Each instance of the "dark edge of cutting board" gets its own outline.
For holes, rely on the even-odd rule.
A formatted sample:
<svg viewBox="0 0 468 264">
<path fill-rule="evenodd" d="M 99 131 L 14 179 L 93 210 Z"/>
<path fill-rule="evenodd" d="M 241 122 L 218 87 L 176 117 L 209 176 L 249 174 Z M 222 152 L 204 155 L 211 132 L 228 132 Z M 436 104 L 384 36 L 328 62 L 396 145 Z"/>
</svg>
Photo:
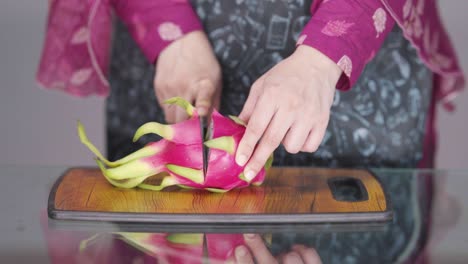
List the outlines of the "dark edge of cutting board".
<svg viewBox="0 0 468 264">
<path fill-rule="evenodd" d="M 173 224 L 141 223 L 111 223 L 91 221 L 69 220 L 57 220 L 48 218 L 48 228 L 59 230 L 75 231 L 98 232 L 114 232 L 117 230 L 120 232 L 143 233 L 213 233 L 217 234 L 224 233 L 263 233 L 267 234 L 285 232 L 293 232 L 298 233 L 302 232 L 325 233 L 333 233 L 337 232 L 341 233 L 354 232 L 378 232 L 385 231 L 390 222 L 343 223 L 296 223 L 292 225 L 284 224 L 228 224 Z"/>
<path fill-rule="evenodd" d="M 61 211 L 55 208 L 55 199 L 56 193 L 60 184 L 65 176 L 66 175 L 67 175 L 69 171 L 73 169 L 74 168 L 70 168 L 66 170 L 57 178 L 52 187 L 48 197 L 47 207 L 47 211 L 48 217 L 52 219 L 56 219 L 57 211 Z"/>
<path fill-rule="evenodd" d="M 381 212 L 361 213 L 331 213 L 309 214 L 305 213 L 301 214 L 201 214 L 197 215 L 191 214 L 172 214 L 150 213 L 124 213 L 80 211 L 69 211 L 59 210 L 55 208 L 55 199 L 56 193 L 63 179 L 71 169 L 96 169 L 93 167 L 78 167 L 68 169 L 57 179 L 52 188 L 48 200 L 48 208 L 47 210 L 49 218 L 56 220 L 72 220 L 101 222 L 118 223 L 142 223 L 167 224 L 202 225 L 206 224 L 213 225 L 240 224 L 306 224 L 329 223 L 354 223 L 377 222 L 385 222 L 393 219 L 393 212 L 391 209 L 391 204 L 380 180 L 371 170 L 359 168 L 370 173 L 376 180 L 382 189 L 386 203 L 386 210 Z M 292 168 L 287 166 L 278 168 Z M 191 217 L 191 222 L 186 220 Z"/>
</svg>

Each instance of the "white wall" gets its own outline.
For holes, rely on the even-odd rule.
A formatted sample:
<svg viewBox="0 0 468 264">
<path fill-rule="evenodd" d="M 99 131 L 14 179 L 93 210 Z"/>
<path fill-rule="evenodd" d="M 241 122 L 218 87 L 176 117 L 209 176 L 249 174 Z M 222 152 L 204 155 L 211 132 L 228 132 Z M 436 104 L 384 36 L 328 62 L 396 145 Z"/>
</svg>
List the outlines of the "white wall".
<svg viewBox="0 0 468 264">
<path fill-rule="evenodd" d="M 455 102 L 457 103 L 457 112 L 453 114 L 449 114 L 444 111 L 439 111 L 439 117 L 438 126 L 440 130 L 439 135 L 439 147 L 437 159 L 438 167 L 445 168 L 468 168 L 468 86 Z M 460 62 L 464 70 L 466 76 L 468 76 L 468 22 L 466 19 L 466 10 L 468 10 L 468 1 L 464 0 L 439 0 L 439 5 L 442 17 L 452 39 L 459 56 Z"/>
<path fill-rule="evenodd" d="M 0 0 L 0 164 L 34 164 L 49 165 L 57 164 L 78 165 L 93 164 L 90 155 L 78 141 L 75 130 L 75 120 L 81 119 L 86 126 L 90 136 L 101 150 L 104 145 L 104 132 L 103 99 L 91 98 L 85 100 L 73 98 L 57 92 L 50 92 L 39 89 L 34 82 L 34 75 L 42 46 L 47 0 Z M 464 93 L 457 101 L 459 108 L 455 114 L 440 113 L 439 121 L 440 133 L 440 146 L 438 159 L 439 167 L 468 168 L 467 150 L 468 146 L 468 93 Z M 468 0 L 452 0 L 450 1 L 440 1 L 443 16 L 458 49 L 462 65 L 468 70 L 468 24 L 465 13 L 468 8 Z"/>
<path fill-rule="evenodd" d="M 51 92 L 42 90 L 35 85 L 34 79 L 42 45 L 46 15 L 47 1 L 9 0 L 0 0 L 0 134 L 0 163 L 27 164 L 39 164 L 43 165 L 58 164 L 68 164 L 73 165 L 92 164 L 91 156 L 80 144 L 76 135 L 76 120 L 81 119 L 88 129 L 98 146 L 102 149 L 104 136 L 103 100 L 94 98 L 85 100 L 70 97 L 58 92 Z"/>
</svg>

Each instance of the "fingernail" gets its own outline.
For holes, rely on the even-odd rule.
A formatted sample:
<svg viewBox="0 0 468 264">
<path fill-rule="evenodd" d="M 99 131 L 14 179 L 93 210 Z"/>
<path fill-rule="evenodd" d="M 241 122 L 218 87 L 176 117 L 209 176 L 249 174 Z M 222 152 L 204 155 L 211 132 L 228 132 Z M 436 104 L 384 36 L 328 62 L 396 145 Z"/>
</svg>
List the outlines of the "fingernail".
<svg viewBox="0 0 468 264">
<path fill-rule="evenodd" d="M 236 159 L 236 163 L 240 166 L 244 166 L 246 164 L 247 160 L 247 156 L 243 154 L 241 154 L 237 156 Z"/>
<path fill-rule="evenodd" d="M 245 173 L 245 178 L 249 181 L 251 181 L 255 176 L 256 175 L 254 171 L 250 170 L 246 170 L 248 171 Z"/>
<path fill-rule="evenodd" d="M 197 110 L 198 114 L 202 116 L 206 115 L 207 113 L 207 109 L 204 107 L 199 107 Z"/>
<path fill-rule="evenodd" d="M 236 248 L 235 251 L 236 258 L 241 258 L 247 255 L 247 250 L 244 246 L 240 246 Z"/>
<path fill-rule="evenodd" d="M 244 238 L 247 239 L 251 239 L 255 238 L 255 234 L 244 234 Z"/>
</svg>

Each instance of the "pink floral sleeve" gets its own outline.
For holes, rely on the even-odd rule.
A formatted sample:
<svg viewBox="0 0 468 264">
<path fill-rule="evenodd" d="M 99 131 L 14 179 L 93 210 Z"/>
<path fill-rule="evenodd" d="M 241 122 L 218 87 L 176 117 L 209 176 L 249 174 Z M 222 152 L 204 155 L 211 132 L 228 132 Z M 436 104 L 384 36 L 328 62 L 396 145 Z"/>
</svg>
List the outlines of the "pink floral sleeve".
<svg viewBox="0 0 468 264">
<path fill-rule="evenodd" d="M 109 84 L 107 80 L 108 72 L 113 16 L 114 12 L 124 21 L 133 37 L 141 48 L 149 61 L 154 62 L 159 52 L 176 39 L 189 32 L 203 28 L 187 0 L 154 0 L 150 1 L 118 0 L 50 0 L 46 31 L 43 50 L 36 77 L 38 84 L 46 89 L 60 90 L 76 96 L 85 96 L 94 95 L 107 96 L 109 92 Z"/>
<path fill-rule="evenodd" d="M 358 79 L 365 66 L 375 55 L 395 23 L 394 19 L 389 15 L 382 4 L 379 0 L 330 0 L 323 1 L 313 14 L 312 18 L 306 26 L 298 40 L 298 45 L 308 45 L 318 50 L 337 63 L 344 73 L 337 84 L 337 89 L 346 90 L 353 86 Z"/>
<path fill-rule="evenodd" d="M 132 36 L 139 45 L 145 55 L 151 62 L 155 61 L 159 53 L 168 45 L 173 41 L 181 37 L 185 34 L 194 31 L 203 29 L 197 16 L 189 3 L 185 0 L 171 0 L 141 1 L 119 0 L 114 0 L 114 8 L 117 14 L 124 22 L 127 26 Z"/>
</svg>

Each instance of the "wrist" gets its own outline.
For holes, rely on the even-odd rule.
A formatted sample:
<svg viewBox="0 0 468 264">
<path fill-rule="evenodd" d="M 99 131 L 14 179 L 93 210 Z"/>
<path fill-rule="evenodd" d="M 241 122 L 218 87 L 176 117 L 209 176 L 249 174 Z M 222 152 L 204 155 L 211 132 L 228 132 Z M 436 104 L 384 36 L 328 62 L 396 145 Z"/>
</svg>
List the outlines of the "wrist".
<svg viewBox="0 0 468 264">
<path fill-rule="evenodd" d="M 296 49 L 293 55 L 299 57 L 305 67 L 317 72 L 321 75 L 326 77 L 329 83 L 334 87 L 337 83 L 339 79 L 343 72 L 341 68 L 332 60 L 327 56 L 316 49 L 312 47 L 304 45 L 299 45 Z"/>
<path fill-rule="evenodd" d="M 194 45 L 200 45 L 204 43 L 204 42 L 208 42 L 207 38 L 205 34 L 202 30 L 195 30 L 185 34 L 181 37 L 173 41 L 162 50 L 159 55 L 159 58 L 166 56 L 171 56 L 165 54 L 172 54 L 176 56 L 184 55 L 183 54 L 186 49 L 191 50 Z"/>
</svg>

